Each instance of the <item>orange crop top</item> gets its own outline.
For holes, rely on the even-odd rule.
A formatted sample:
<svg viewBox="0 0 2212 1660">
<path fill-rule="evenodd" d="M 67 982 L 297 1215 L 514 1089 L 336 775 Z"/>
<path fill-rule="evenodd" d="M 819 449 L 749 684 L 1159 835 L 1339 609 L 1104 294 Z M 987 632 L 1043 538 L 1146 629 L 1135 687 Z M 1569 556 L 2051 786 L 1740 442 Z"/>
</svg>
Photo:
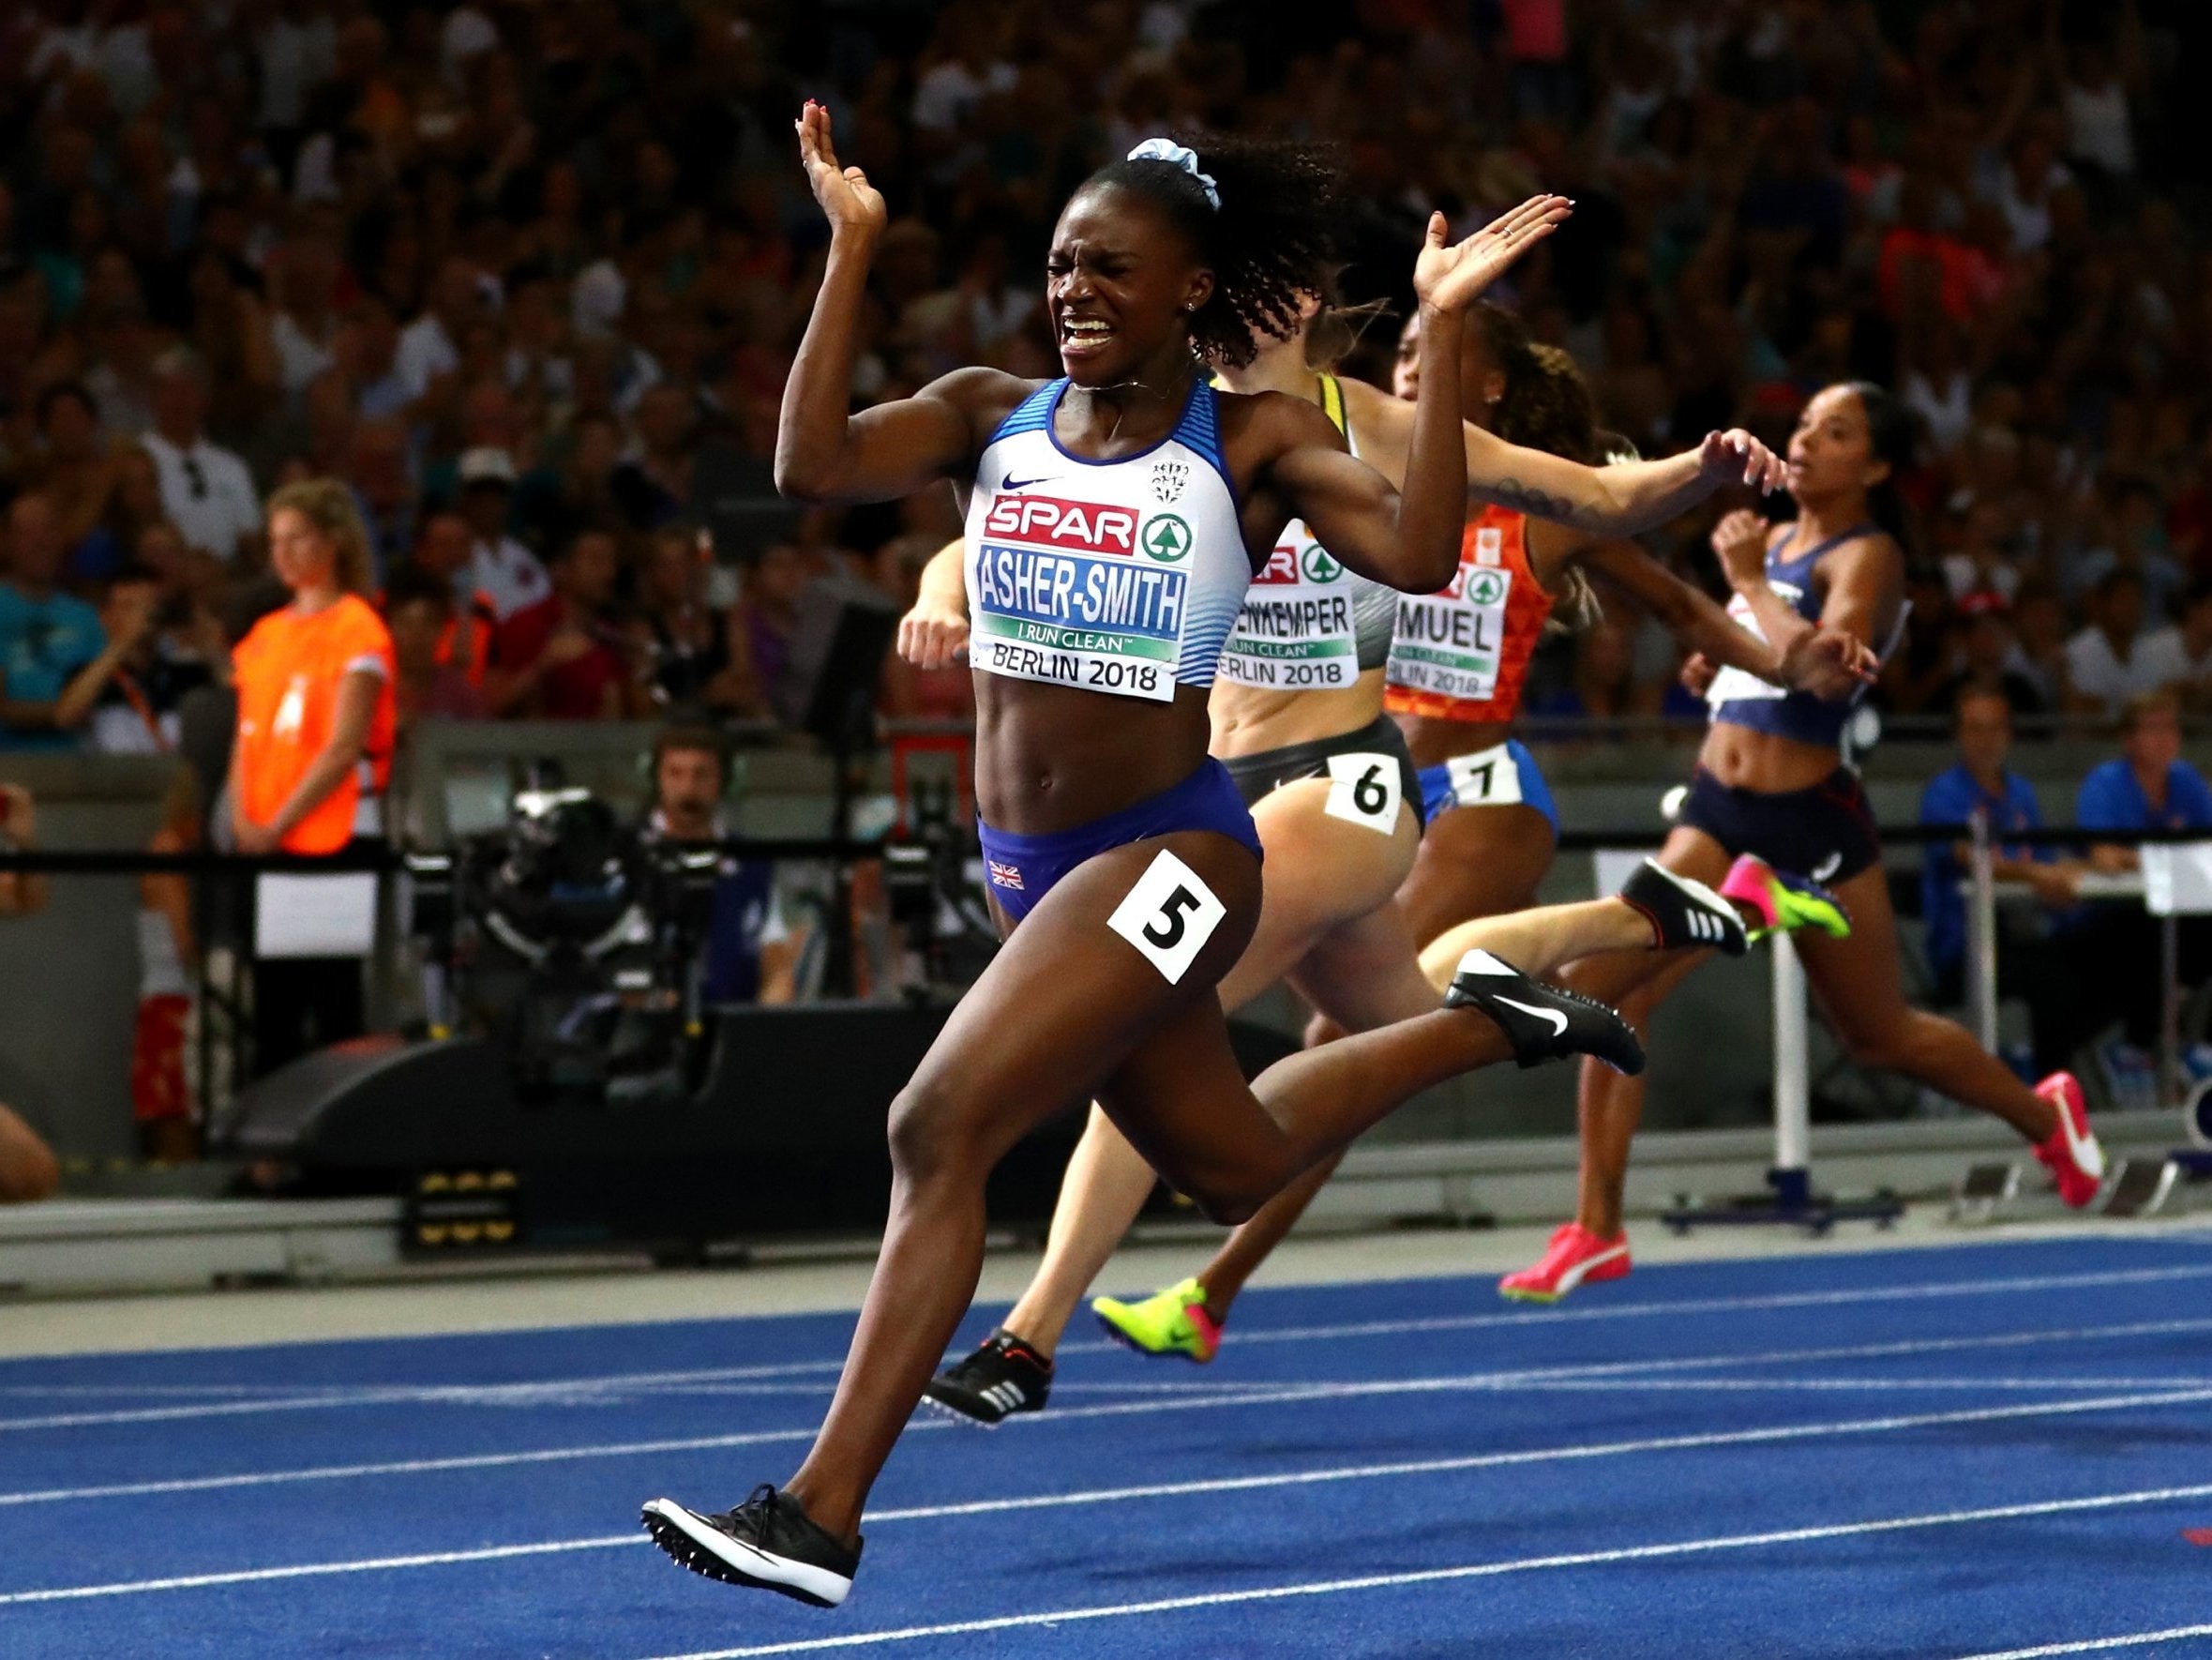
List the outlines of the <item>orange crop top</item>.
<svg viewBox="0 0 2212 1660">
<path fill-rule="evenodd" d="M 1465 527 L 1459 568 L 1449 585 L 1432 595 L 1401 596 L 1386 673 L 1385 708 L 1391 712 L 1467 722 L 1503 722 L 1514 717 L 1531 656 L 1554 605 L 1552 596 L 1537 580 L 1527 557 L 1526 515 L 1488 505 Z"/>
</svg>

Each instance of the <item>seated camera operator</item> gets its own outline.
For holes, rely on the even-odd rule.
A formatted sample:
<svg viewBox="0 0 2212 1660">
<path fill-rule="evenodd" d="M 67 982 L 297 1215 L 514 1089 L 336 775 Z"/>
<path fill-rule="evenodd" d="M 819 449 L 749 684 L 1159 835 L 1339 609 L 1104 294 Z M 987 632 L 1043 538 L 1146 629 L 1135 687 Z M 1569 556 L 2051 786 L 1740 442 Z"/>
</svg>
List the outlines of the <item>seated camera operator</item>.
<svg viewBox="0 0 2212 1660">
<path fill-rule="evenodd" d="M 703 996 L 709 1004 L 752 1003 L 782 1004 L 792 1001 L 802 941 L 786 923 L 770 862 L 725 860 L 715 885 L 705 951 Z M 674 726 L 660 732 L 653 748 L 654 804 L 644 827 L 647 837 L 676 841 L 709 841 L 730 834 L 719 807 L 728 782 L 729 761 L 717 732 L 705 726 Z"/>
<path fill-rule="evenodd" d="M 50 1197 L 59 1185 L 60 1170 L 53 1153 L 40 1137 L 13 1111 L 0 1104 L 0 1203 L 26 1202 Z M 32 796 L 20 786 L 0 783 L 0 849 L 28 848 L 34 844 L 37 830 Z M 42 876 L 0 871 L 0 917 L 26 914 L 42 907 L 47 898 L 47 883 Z"/>
</svg>

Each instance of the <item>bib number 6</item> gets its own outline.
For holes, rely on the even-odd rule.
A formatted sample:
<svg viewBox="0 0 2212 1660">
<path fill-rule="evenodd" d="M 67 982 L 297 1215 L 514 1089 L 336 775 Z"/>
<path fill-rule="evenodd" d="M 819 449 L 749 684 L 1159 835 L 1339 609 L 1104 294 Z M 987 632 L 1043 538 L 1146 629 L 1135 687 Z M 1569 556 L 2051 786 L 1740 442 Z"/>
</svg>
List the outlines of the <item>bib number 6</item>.
<svg viewBox="0 0 2212 1660">
<path fill-rule="evenodd" d="M 1325 814 L 1362 825 L 1386 836 L 1395 832 L 1402 798 L 1402 784 L 1398 762 L 1393 756 L 1371 751 L 1332 755 L 1329 763 L 1332 784 L 1324 808 Z"/>
<path fill-rule="evenodd" d="M 1170 985 L 1178 984 L 1226 914 L 1226 907 L 1196 874 L 1172 853 L 1163 849 L 1108 918 L 1108 927 L 1136 949 Z"/>
</svg>

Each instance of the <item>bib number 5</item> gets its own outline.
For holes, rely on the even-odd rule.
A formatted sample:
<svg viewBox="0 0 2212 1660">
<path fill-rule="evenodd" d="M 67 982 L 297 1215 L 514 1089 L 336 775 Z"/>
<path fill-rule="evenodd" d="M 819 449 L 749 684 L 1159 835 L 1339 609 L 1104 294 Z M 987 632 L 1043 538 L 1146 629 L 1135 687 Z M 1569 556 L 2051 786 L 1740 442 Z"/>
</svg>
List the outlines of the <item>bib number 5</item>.
<svg viewBox="0 0 2212 1660">
<path fill-rule="evenodd" d="M 1171 985 L 1178 984 L 1226 914 L 1226 907 L 1196 874 L 1171 852 L 1162 850 L 1108 918 L 1108 927 L 1134 946 Z"/>
<path fill-rule="evenodd" d="M 1324 807 L 1325 814 L 1362 825 L 1387 836 L 1395 832 L 1402 797 L 1401 775 L 1395 758 L 1386 753 L 1358 752 L 1331 756 L 1329 765 L 1332 785 Z"/>
</svg>

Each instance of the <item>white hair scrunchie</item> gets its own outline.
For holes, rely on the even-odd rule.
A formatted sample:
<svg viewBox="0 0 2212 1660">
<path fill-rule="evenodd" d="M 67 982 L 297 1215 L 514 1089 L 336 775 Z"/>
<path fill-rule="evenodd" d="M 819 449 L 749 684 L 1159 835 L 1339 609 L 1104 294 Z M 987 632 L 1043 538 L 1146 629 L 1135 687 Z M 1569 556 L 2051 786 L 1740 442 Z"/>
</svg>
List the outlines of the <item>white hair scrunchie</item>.
<svg viewBox="0 0 2212 1660">
<path fill-rule="evenodd" d="M 1165 138 L 1152 138 L 1140 143 L 1128 153 L 1127 159 L 1164 161 L 1181 168 L 1200 185 L 1211 206 L 1217 212 L 1221 206 L 1221 198 L 1215 179 L 1210 174 L 1199 170 L 1197 154 L 1191 149 Z"/>
</svg>

